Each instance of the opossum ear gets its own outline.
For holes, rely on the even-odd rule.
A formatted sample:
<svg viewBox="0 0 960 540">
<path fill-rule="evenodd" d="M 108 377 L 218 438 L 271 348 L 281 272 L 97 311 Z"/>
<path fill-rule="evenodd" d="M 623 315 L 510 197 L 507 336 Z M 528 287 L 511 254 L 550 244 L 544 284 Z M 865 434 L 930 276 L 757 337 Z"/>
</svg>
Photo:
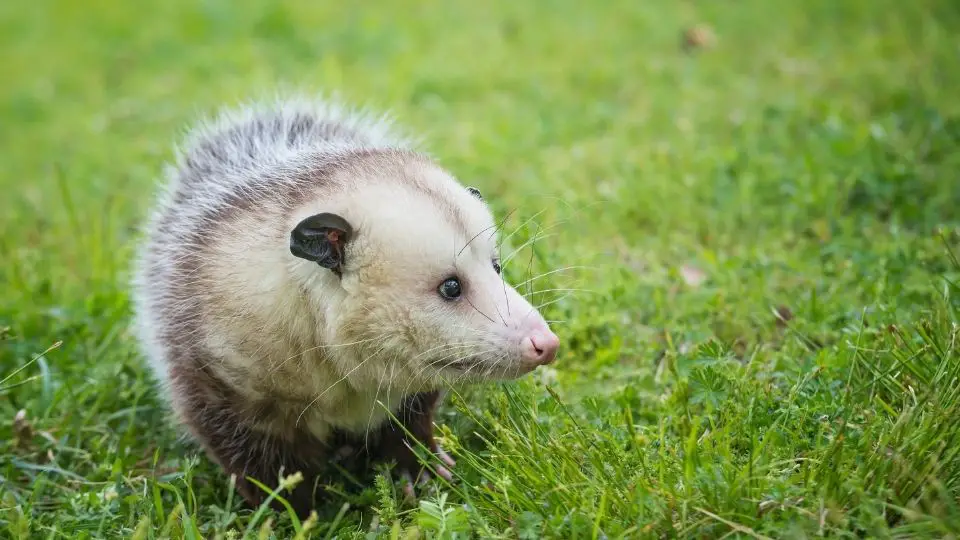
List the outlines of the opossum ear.
<svg viewBox="0 0 960 540">
<path fill-rule="evenodd" d="M 340 276 L 342 272 L 344 260 L 344 248 L 352 234 L 352 227 L 345 219 L 337 215 L 329 213 L 323 213 L 307 217 L 297 224 L 290 234 L 290 250 L 293 255 L 300 258 L 315 262 L 322 267 L 330 269 Z"/>
<path fill-rule="evenodd" d="M 467 187 L 466 190 L 476 197 L 481 200 L 483 200 L 481 193 L 478 188 L 472 187 Z"/>
</svg>

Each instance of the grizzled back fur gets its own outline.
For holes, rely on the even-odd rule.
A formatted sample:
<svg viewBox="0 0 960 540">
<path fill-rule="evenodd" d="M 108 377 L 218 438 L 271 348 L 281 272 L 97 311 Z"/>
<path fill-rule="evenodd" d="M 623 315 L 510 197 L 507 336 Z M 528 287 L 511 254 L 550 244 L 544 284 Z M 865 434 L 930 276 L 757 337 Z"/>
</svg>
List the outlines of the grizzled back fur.
<svg viewBox="0 0 960 540">
<path fill-rule="evenodd" d="M 202 124 L 188 135 L 185 146 L 179 153 L 179 166 L 176 176 L 187 186 L 196 182 L 208 182 L 211 178 L 246 174 L 284 161 L 292 154 L 307 148 L 331 152 L 339 150 L 391 147 L 410 147 L 410 142 L 392 133 L 392 127 L 388 119 L 350 110 L 336 103 L 301 99 L 278 101 L 272 104 L 255 103 L 246 107 L 223 110 L 214 121 Z"/>
</svg>

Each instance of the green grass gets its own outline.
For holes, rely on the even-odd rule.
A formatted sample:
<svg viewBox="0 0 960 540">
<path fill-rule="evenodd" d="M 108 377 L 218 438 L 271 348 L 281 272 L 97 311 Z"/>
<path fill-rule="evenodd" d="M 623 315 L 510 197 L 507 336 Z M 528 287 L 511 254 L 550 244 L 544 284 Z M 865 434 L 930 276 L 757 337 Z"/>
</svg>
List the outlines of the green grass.
<svg viewBox="0 0 960 540">
<path fill-rule="evenodd" d="M 960 348 L 960 139 L 960 10 L 951 0 L 816 0 L 779 5 L 764 0 L 675 2 L 392 2 L 353 8 L 334 2 L 153 2 L 34 0 L 0 3 L 3 80 L 0 98 L 0 536 L 16 538 L 137 537 L 291 537 L 301 525 L 284 515 L 244 511 L 221 474 L 170 428 L 130 333 L 127 282 L 136 226 L 146 210 L 152 188 L 180 130 L 203 112 L 284 86 L 340 93 L 354 102 L 391 110 L 402 124 L 425 134 L 435 155 L 467 184 L 479 186 L 525 248 L 505 269 L 514 281 L 565 268 L 533 282 L 535 290 L 580 288 L 536 295 L 564 343 L 556 370 L 512 384 L 480 388 L 451 400 L 442 413 L 443 438 L 459 462 L 458 479 L 409 506 L 391 483 L 330 486 L 338 494 L 306 532 L 316 538 L 450 538 L 466 533 L 503 538 L 738 537 L 943 537 L 960 535 Z M 699 21 L 714 28 L 717 45 L 690 55 L 679 48 L 681 30 Z"/>
</svg>

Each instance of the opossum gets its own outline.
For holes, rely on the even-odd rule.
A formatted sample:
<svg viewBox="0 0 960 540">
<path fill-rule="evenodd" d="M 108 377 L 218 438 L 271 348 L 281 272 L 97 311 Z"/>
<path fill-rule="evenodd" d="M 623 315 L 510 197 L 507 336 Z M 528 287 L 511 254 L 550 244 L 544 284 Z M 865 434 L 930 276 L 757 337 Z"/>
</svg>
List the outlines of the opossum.
<svg viewBox="0 0 960 540">
<path fill-rule="evenodd" d="M 135 330 L 163 398 L 184 430 L 226 474 L 235 475 L 237 490 L 251 507 L 262 503 L 267 494 L 247 478 L 275 487 L 281 471 L 303 473 L 304 481 L 284 496 L 302 518 L 316 507 L 315 489 L 324 468 L 344 451 L 366 456 L 368 461 L 392 462 L 406 480 L 424 472 L 411 448 L 420 443 L 438 456 L 436 471 L 448 478 L 455 463 L 434 440 L 434 412 L 449 384 L 515 379 L 555 360 L 560 340 L 537 310 L 501 276 L 497 223 L 479 189 L 465 186 L 397 130 L 391 120 L 323 98 L 294 96 L 224 108 L 216 117 L 196 123 L 179 146 L 143 230 L 132 283 Z"/>
</svg>

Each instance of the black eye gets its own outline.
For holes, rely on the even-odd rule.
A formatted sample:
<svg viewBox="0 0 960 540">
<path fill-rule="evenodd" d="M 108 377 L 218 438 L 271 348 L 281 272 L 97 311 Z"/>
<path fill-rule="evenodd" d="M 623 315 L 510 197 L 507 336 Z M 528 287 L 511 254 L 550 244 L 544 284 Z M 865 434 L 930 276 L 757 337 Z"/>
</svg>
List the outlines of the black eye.
<svg viewBox="0 0 960 540">
<path fill-rule="evenodd" d="M 494 260 L 493 263 L 493 267 L 496 273 L 500 274 L 502 269 L 499 261 Z"/>
<path fill-rule="evenodd" d="M 460 297 L 461 293 L 461 285 L 459 279 L 455 277 L 446 279 L 438 288 L 438 291 L 441 296 L 449 300 L 454 300 Z"/>
</svg>

